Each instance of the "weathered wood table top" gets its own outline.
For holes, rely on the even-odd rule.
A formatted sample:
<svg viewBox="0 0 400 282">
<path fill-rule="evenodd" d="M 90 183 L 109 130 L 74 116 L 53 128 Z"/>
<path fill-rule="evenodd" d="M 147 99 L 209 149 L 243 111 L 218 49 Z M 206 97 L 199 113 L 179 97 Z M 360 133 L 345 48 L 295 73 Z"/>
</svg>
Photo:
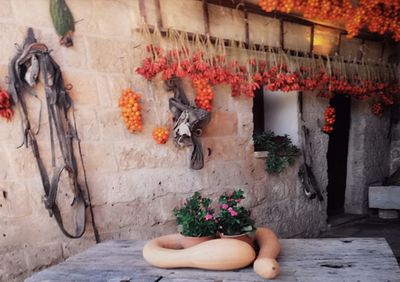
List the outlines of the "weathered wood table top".
<svg viewBox="0 0 400 282">
<path fill-rule="evenodd" d="M 321 282 L 336 281 L 400 281 L 400 270 L 396 260 L 386 240 L 382 238 L 354 238 L 338 239 L 281 239 L 282 251 L 278 259 L 281 267 L 281 274 L 273 281 L 304 281 L 308 282 L 315 281 Z M 143 281 L 180 282 L 199 281 L 203 282 L 242 281 L 266 281 L 253 272 L 251 267 L 235 271 L 210 271 L 194 269 L 159 269 L 151 266 L 145 262 L 142 256 L 142 248 L 145 241 L 122 240 L 124 241 L 110 241 L 99 244 L 79 254 L 68 259 L 62 263 L 37 273 L 26 280 L 32 282 L 41 281 L 110 281 L 114 282 L 129 281 L 139 282 Z"/>
</svg>

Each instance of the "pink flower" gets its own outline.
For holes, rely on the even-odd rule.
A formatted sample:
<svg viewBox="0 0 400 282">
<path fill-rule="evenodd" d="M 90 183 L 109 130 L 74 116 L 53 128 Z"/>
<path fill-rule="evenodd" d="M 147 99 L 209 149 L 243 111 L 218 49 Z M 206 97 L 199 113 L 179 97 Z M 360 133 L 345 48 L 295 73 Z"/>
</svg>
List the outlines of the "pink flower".
<svg viewBox="0 0 400 282">
<path fill-rule="evenodd" d="M 224 209 L 228 209 L 229 206 L 226 204 L 222 204 L 221 208 Z"/>
<path fill-rule="evenodd" d="M 238 214 L 236 211 L 232 210 L 230 212 L 231 216 L 237 216 Z"/>
<path fill-rule="evenodd" d="M 210 214 L 206 214 L 205 219 L 207 221 L 212 219 L 214 217 Z"/>
<path fill-rule="evenodd" d="M 232 207 L 229 207 L 228 210 L 230 212 L 233 210 Z"/>
<path fill-rule="evenodd" d="M 236 199 L 236 202 L 239 203 L 241 202 L 241 199 Z"/>
</svg>

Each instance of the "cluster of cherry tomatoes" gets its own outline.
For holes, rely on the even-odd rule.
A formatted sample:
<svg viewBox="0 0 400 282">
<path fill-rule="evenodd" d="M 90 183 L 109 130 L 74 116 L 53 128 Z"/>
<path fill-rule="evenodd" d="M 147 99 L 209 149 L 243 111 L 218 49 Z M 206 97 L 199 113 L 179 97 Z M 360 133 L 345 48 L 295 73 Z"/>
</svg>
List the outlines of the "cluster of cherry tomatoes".
<svg viewBox="0 0 400 282">
<path fill-rule="evenodd" d="M 325 110 L 324 116 L 325 120 L 325 124 L 322 129 L 322 131 L 328 134 L 332 132 L 334 128 L 335 120 L 336 122 L 335 108 L 331 107 L 327 107 Z"/>
<path fill-rule="evenodd" d="M 381 117 L 383 114 L 383 107 L 382 103 L 378 102 L 376 102 L 372 104 L 372 109 L 371 109 L 373 114 L 379 117 Z"/>
<path fill-rule="evenodd" d="M 142 130 L 142 120 L 140 100 L 141 98 L 140 94 L 136 93 L 130 88 L 129 88 L 122 91 L 122 94 L 119 100 L 119 106 L 121 110 L 121 117 L 123 120 L 127 129 L 132 133 L 138 132 Z"/>
<path fill-rule="evenodd" d="M 366 27 L 372 32 L 383 34 L 387 31 L 393 32 L 393 38 L 396 42 L 400 40 L 400 27 L 399 23 L 400 17 L 400 1 L 396 0 L 359 0 L 358 5 L 353 7 L 351 0 L 278 0 L 259 0 L 259 4 L 262 9 L 267 12 L 278 11 L 285 13 L 295 12 L 303 14 L 307 18 L 335 21 L 340 20 L 345 22 L 346 29 L 350 38 L 356 36 L 362 28 Z"/>
<path fill-rule="evenodd" d="M 13 112 L 11 106 L 11 102 L 10 97 L 7 91 L 0 89 L 0 116 L 4 118 L 8 121 L 10 121 L 13 115 Z"/>
<path fill-rule="evenodd" d="M 212 103 L 214 96 L 214 94 L 211 86 L 208 81 L 209 80 L 203 79 L 196 79 L 194 80 L 193 81 L 193 85 L 196 93 L 195 100 L 196 105 L 200 108 L 209 112 L 211 112 L 212 107 Z"/>
<path fill-rule="evenodd" d="M 399 23 L 400 19 L 400 1 L 396 0 L 362 0 L 357 7 L 352 9 L 352 15 L 346 19 L 346 27 L 349 37 L 353 37 L 357 35 L 359 30 L 364 27 L 368 28 L 371 32 L 375 32 L 383 35 L 387 31 L 392 32 L 394 41 L 400 41 L 400 27 Z"/>
<path fill-rule="evenodd" d="M 163 127 L 158 127 L 154 129 L 152 133 L 153 138 L 157 143 L 158 144 L 164 144 L 168 141 L 169 135 L 169 131 L 167 128 Z"/>
<path fill-rule="evenodd" d="M 267 12 L 280 11 L 285 13 L 296 12 L 301 12 L 305 17 L 310 18 L 327 19 L 331 20 L 336 19 L 340 19 L 344 16 L 342 12 L 348 12 L 352 7 L 350 0 L 331 0 L 329 1 L 323 0 L 264 0 L 259 0 L 259 4 L 261 8 Z"/>
</svg>

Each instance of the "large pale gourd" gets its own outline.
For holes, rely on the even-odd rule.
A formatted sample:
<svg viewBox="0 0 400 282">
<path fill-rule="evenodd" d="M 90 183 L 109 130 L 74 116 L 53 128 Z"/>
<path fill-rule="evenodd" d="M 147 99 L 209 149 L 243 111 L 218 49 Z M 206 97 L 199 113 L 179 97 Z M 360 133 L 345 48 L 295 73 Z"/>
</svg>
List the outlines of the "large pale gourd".
<svg viewBox="0 0 400 282">
<path fill-rule="evenodd" d="M 150 241 L 144 246 L 143 253 L 145 260 L 156 267 L 165 268 L 176 268 L 187 267 L 214 270 L 230 270 L 242 268 L 247 266 L 253 262 L 256 256 L 255 252 L 249 244 L 238 240 L 226 239 L 216 239 L 204 242 L 192 247 L 185 249 L 180 249 L 179 238 L 180 234 L 175 234 L 160 237 Z"/>
<path fill-rule="evenodd" d="M 231 239 L 216 239 L 204 242 L 186 249 L 182 249 L 180 242 L 182 236 L 179 234 L 174 234 L 160 237 L 150 241 L 144 246 L 143 253 L 145 260 L 156 267 L 165 268 L 178 268 L 187 267 L 214 270 L 232 270 L 242 268 L 248 266 L 254 261 L 253 269 L 259 275 L 264 278 L 270 279 L 274 278 L 279 274 L 280 268 L 276 258 L 279 255 L 281 247 L 277 237 L 269 228 L 257 228 L 256 234 L 255 238 L 260 248 L 257 258 L 254 250 L 249 244 L 239 240 Z"/>
</svg>

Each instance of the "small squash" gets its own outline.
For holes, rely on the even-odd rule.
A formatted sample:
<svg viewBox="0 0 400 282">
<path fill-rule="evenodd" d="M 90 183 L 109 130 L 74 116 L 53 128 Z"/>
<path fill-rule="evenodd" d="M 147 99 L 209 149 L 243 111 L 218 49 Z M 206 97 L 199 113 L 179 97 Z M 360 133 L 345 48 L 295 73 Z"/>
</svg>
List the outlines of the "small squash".
<svg viewBox="0 0 400 282">
<path fill-rule="evenodd" d="M 256 235 L 256 240 L 260 248 L 259 254 L 254 262 L 253 267 L 254 271 L 260 276 L 264 278 L 271 279 L 276 277 L 280 273 L 280 268 L 276 258 L 279 254 L 281 248 L 280 243 L 277 237 L 270 229 L 266 228 L 257 228 Z"/>
</svg>

